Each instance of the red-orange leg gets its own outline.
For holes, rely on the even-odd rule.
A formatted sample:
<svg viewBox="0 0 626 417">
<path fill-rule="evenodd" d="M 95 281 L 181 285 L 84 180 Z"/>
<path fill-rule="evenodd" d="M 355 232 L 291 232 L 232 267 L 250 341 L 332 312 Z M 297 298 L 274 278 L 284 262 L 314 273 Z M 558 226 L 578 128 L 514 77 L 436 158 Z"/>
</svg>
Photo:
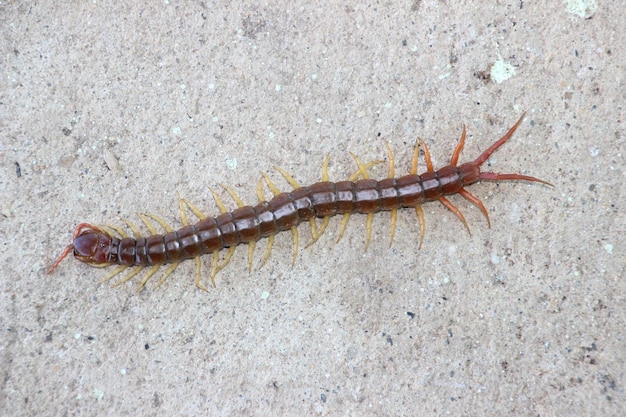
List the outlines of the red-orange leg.
<svg viewBox="0 0 626 417">
<path fill-rule="evenodd" d="M 447 199 L 441 195 L 438 199 L 442 204 L 456 215 L 462 222 L 466 228 L 468 232 L 471 236 L 471 232 L 468 225 L 466 220 L 460 210 L 455 206 Z M 453 154 L 452 159 L 452 165 L 455 166 L 461 151 L 463 149 L 465 138 L 465 126 L 460 140 Z M 425 143 L 423 143 L 424 149 L 424 153 L 428 172 L 433 172 L 434 168 L 430 154 L 430 153 Z M 473 197 L 477 200 L 473 195 Z"/>
</svg>

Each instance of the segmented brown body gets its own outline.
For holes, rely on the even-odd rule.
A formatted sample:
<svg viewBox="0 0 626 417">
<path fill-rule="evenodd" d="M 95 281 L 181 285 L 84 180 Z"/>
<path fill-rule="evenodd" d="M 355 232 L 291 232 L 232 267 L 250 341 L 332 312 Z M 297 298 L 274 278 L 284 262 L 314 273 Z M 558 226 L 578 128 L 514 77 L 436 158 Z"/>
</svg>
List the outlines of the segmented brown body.
<svg viewBox="0 0 626 417">
<path fill-rule="evenodd" d="M 460 211 L 444 197 L 458 192 L 479 208 L 488 219 L 487 211 L 479 199 L 468 192 L 463 188 L 482 180 L 522 180 L 548 183 L 533 177 L 516 174 L 499 174 L 480 171 L 480 167 L 494 151 L 510 138 L 524 116 L 500 139 L 474 161 L 455 166 L 465 139 L 465 128 L 449 165 L 435 171 L 432 166 L 428 149 L 423 145 L 427 164 L 427 172 L 416 174 L 417 154 L 416 150 L 411 174 L 393 179 L 393 156 L 390 150 L 390 177 L 379 181 L 367 178 L 366 167 L 356 158 L 360 170 L 353 177 L 362 179 L 336 182 L 324 181 L 297 188 L 290 192 L 278 193 L 269 201 L 262 201 L 254 206 L 243 206 L 215 217 L 207 217 L 194 224 L 163 234 L 153 234 L 148 237 L 127 238 L 117 229 L 122 236 L 116 238 L 110 230 L 84 223 L 77 227 L 73 241 L 49 270 L 50 273 L 70 251 L 81 261 L 97 266 L 116 264 L 126 266 L 157 266 L 170 263 L 176 265 L 186 259 L 198 258 L 205 254 L 216 254 L 223 249 L 257 241 L 263 238 L 273 236 L 282 231 L 293 230 L 296 247 L 297 237 L 296 225 L 314 218 L 328 218 L 334 215 L 359 213 L 368 214 L 368 242 L 372 214 L 381 211 L 393 211 L 392 231 L 395 227 L 395 210 L 402 208 L 417 208 L 423 237 L 423 215 L 420 206 L 426 202 L 438 200 L 455 213 L 467 227 L 467 223 Z M 313 239 L 317 240 L 325 225 L 317 232 L 313 222 Z M 142 286 L 157 269 L 153 269 L 142 282 Z M 199 266 L 198 262 L 196 284 L 203 289 L 199 281 Z M 295 181 L 281 170 L 283 174 L 296 187 Z M 172 272 L 172 267 L 158 285 Z M 218 270 L 214 267 L 211 279 Z M 116 270 L 107 279 L 121 271 Z M 324 177 L 328 176 L 324 166 Z"/>
<path fill-rule="evenodd" d="M 346 213 L 373 213 L 406 207 L 413 207 L 457 192 L 460 188 L 478 181 L 479 170 L 470 163 L 457 167 L 447 166 L 435 172 L 381 180 L 363 179 L 357 181 L 321 182 L 277 195 L 268 202 L 262 202 L 254 206 L 245 206 L 215 217 L 209 217 L 197 223 L 163 235 L 154 235 L 140 239 L 111 237 L 109 241 L 100 242 L 98 254 L 99 263 L 146 266 L 176 262 L 215 252 L 225 248 L 258 240 L 288 230 L 313 217 L 321 218 Z"/>
</svg>

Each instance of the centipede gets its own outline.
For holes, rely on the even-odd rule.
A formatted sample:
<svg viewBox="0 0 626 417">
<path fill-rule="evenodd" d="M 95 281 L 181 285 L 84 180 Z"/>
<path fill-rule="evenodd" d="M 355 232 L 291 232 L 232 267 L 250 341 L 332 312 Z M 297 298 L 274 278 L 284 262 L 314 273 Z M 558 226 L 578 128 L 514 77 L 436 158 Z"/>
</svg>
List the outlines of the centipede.
<svg viewBox="0 0 626 417">
<path fill-rule="evenodd" d="M 216 287 L 216 276 L 230 261 L 237 246 L 248 244 L 248 270 L 252 269 L 255 246 L 259 240 L 267 238 L 267 246 L 259 267 L 268 261 L 277 233 L 291 231 L 293 242 L 292 265 L 296 261 L 299 245 L 298 225 L 305 222 L 310 222 L 311 239 L 307 247 L 316 242 L 327 228 L 331 217 L 342 215 L 337 242 L 342 238 L 352 214 L 366 214 L 365 251 L 370 243 L 373 226 L 374 214 L 383 211 L 390 212 L 390 246 L 392 245 L 396 229 L 398 209 L 408 208 L 415 210 L 419 225 L 419 248 L 421 248 L 425 234 L 425 217 L 422 205 L 427 202 L 438 201 L 455 215 L 471 235 L 468 224 L 463 214 L 447 197 L 458 193 L 481 211 L 491 228 L 488 211 L 480 199 L 465 189 L 469 186 L 481 181 L 523 181 L 540 183 L 551 186 L 549 182 L 523 174 L 485 172 L 480 169 L 491 155 L 512 137 L 524 118 L 525 112 L 510 129 L 473 161 L 457 165 L 466 140 L 465 124 L 448 166 L 435 170 L 428 147 L 419 137 L 415 142 L 409 174 L 396 177 L 394 156 L 390 146 L 386 143 L 388 158 L 388 177 L 380 180 L 370 178 L 369 171 L 374 165 L 385 161 L 363 162 L 351 153 L 358 169 L 344 181 L 330 182 L 328 170 L 330 154 L 322 162 L 322 181 L 303 187 L 286 171 L 278 167 L 274 167 L 294 189 L 288 192 L 281 192 L 267 174 L 261 173 L 256 190 L 259 202 L 255 205 L 245 205 L 239 196 L 229 187 L 221 185 L 237 204 L 236 210 L 229 211 L 213 188 L 209 189 L 220 211 L 216 217 L 207 216 L 187 199 L 178 198 L 182 228 L 175 230 L 162 218 L 153 214 L 138 214 L 150 235 L 145 237 L 136 225 L 122 218 L 132 233 L 132 238 L 121 227 L 81 223 L 75 228 L 71 242 L 48 269 L 46 273 L 51 274 L 70 253 L 79 261 L 94 267 L 117 266 L 98 283 L 107 282 L 130 268 L 130 272 L 113 286 L 117 286 L 129 281 L 147 268 L 138 286 L 138 291 L 142 290 L 150 278 L 162 268 L 167 266 L 155 288 L 160 287 L 184 260 L 195 260 L 195 284 L 198 289 L 209 291 L 202 282 L 201 256 L 212 255 L 210 278 L 212 285 Z M 426 165 L 426 171 L 418 175 L 418 160 L 421 146 Z M 274 195 L 269 201 L 263 197 L 264 184 Z M 188 210 L 200 220 L 192 224 L 187 217 Z M 165 233 L 158 233 L 154 225 L 155 221 L 164 229 Z M 228 251 L 219 259 L 224 250 Z"/>
</svg>

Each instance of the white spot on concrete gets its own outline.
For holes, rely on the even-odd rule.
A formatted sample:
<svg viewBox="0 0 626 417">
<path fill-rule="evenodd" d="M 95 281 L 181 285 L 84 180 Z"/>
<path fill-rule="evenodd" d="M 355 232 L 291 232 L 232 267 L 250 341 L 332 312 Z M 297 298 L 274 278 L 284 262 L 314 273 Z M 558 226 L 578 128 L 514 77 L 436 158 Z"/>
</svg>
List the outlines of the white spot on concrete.
<svg viewBox="0 0 626 417">
<path fill-rule="evenodd" d="M 225 160 L 225 163 L 228 169 L 232 170 L 236 170 L 238 165 L 238 161 L 237 158 L 228 158 L 228 156 Z"/>
<path fill-rule="evenodd" d="M 566 9 L 567 12 L 574 14 L 582 18 L 587 18 L 594 14 L 597 9 L 597 4 L 596 0 L 566 0 L 565 3 L 567 4 Z"/>
<path fill-rule="evenodd" d="M 513 76 L 514 76 L 516 72 L 514 67 L 509 62 L 505 62 L 498 53 L 498 58 L 491 68 L 490 76 L 495 82 L 500 83 L 507 80 Z"/>
<path fill-rule="evenodd" d="M 104 392 L 102 390 L 95 388 L 94 388 L 92 396 L 97 400 L 101 400 L 104 396 Z"/>
<path fill-rule="evenodd" d="M 498 265 L 500 262 L 500 258 L 495 254 L 494 253 L 491 257 L 491 261 L 494 265 Z"/>
<path fill-rule="evenodd" d="M 265 300 L 269 298 L 269 292 L 265 291 L 264 290 L 261 294 L 261 299 Z"/>
<path fill-rule="evenodd" d="M 591 147 L 590 149 L 589 147 L 589 151 L 591 155 L 591 156 L 595 157 L 599 155 L 599 148 L 597 147 Z"/>
<path fill-rule="evenodd" d="M 180 136 L 182 133 L 182 129 L 178 126 L 176 126 L 172 128 L 172 134 L 176 136 Z"/>
<path fill-rule="evenodd" d="M 613 252 L 613 245 L 607 243 L 607 244 L 604 245 L 604 249 L 608 252 L 606 253 L 612 254 Z"/>
<path fill-rule="evenodd" d="M 282 86 L 280 85 L 276 85 L 275 90 L 278 92 L 280 92 L 282 88 Z"/>
</svg>

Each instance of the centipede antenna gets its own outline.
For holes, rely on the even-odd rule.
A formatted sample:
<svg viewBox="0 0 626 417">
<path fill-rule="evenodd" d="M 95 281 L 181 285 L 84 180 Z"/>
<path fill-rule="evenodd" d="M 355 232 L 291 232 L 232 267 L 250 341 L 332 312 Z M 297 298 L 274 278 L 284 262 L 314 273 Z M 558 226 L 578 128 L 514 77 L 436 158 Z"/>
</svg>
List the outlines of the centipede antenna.
<svg viewBox="0 0 626 417">
<path fill-rule="evenodd" d="M 74 244 L 69 244 L 58 257 L 52 265 L 46 272 L 47 274 L 51 274 L 56 268 L 69 254 L 74 248 Z"/>
</svg>

